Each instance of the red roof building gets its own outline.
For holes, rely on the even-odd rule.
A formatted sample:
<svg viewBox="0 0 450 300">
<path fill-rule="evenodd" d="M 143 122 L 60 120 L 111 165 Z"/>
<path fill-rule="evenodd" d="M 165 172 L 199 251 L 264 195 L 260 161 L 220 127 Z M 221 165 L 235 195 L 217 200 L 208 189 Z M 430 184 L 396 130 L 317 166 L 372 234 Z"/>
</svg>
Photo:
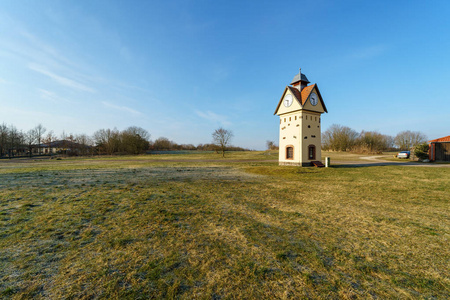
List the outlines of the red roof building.
<svg viewBox="0 0 450 300">
<path fill-rule="evenodd" d="M 450 136 L 445 136 L 447 137 L 444 137 L 432 140 L 429 141 L 429 157 L 430 161 L 450 161 Z"/>
</svg>

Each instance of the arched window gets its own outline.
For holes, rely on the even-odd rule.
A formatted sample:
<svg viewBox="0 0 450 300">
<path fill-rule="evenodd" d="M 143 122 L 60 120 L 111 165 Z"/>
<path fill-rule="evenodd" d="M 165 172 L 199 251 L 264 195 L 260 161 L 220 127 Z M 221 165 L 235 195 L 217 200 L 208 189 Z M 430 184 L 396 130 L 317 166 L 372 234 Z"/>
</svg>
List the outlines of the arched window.
<svg viewBox="0 0 450 300">
<path fill-rule="evenodd" d="M 286 159 L 293 159 L 294 157 L 294 150 L 293 146 L 287 146 L 286 149 Z"/>
<path fill-rule="evenodd" d="M 314 160 L 316 157 L 316 147 L 313 145 L 309 145 L 308 148 L 308 157 L 310 160 Z"/>
</svg>

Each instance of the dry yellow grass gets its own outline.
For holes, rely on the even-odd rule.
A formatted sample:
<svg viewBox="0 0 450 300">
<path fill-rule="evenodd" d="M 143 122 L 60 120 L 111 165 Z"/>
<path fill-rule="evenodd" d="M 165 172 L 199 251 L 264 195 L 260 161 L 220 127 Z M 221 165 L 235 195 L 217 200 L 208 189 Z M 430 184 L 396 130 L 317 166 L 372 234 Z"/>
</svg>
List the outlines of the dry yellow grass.
<svg viewBox="0 0 450 300">
<path fill-rule="evenodd" d="M 274 158 L 253 153 L 241 156 L 246 159 L 256 156 L 253 162 L 203 162 L 199 161 L 155 162 L 136 158 L 101 160 L 75 160 L 0 167 L 0 295 L 4 298 L 159 298 L 199 299 L 259 298 L 270 299 L 329 298 L 429 298 L 444 299 L 449 297 L 449 205 L 450 169 L 409 168 L 400 166 L 360 168 L 330 168 L 326 169 L 281 167 L 265 160 Z"/>
</svg>

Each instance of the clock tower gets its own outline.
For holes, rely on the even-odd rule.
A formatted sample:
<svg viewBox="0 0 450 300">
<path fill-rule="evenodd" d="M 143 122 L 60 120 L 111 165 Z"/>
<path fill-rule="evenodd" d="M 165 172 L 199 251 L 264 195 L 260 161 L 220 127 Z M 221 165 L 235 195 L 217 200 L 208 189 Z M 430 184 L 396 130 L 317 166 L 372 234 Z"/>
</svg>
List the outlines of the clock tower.
<svg viewBox="0 0 450 300">
<path fill-rule="evenodd" d="M 307 85 L 310 83 L 306 76 L 302 74 L 300 68 L 300 72 L 295 76 L 290 85 L 286 86 L 274 114 L 280 116 L 279 143 L 279 165 L 286 165 L 309 166 L 314 162 L 321 162 L 321 114 L 328 111 L 322 98 L 317 84 Z"/>
</svg>

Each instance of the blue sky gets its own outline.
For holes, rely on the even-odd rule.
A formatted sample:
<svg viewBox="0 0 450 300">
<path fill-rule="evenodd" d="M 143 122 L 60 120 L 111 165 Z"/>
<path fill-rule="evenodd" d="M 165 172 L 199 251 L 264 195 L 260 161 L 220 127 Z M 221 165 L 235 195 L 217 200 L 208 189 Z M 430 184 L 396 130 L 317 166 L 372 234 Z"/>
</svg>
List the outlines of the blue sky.
<svg viewBox="0 0 450 300">
<path fill-rule="evenodd" d="M 284 89 L 298 72 L 299 66 L 312 83 L 317 83 L 328 109 L 322 120 L 323 131 L 333 124 L 341 124 L 357 130 L 375 131 L 392 136 L 403 130 L 421 131 L 431 139 L 450 135 L 450 97 L 447 90 L 450 80 L 450 2 L 446 1 L 149 1 L 16 1 L 1 0 L 0 9 L 0 123 L 12 124 L 25 132 L 40 123 L 56 133 L 91 134 L 100 128 L 123 129 L 129 126 L 139 126 L 148 130 L 153 139 L 163 136 L 180 143 L 210 143 L 213 130 L 221 126 L 234 132 L 233 144 L 254 149 L 264 149 L 266 140 L 278 141 L 278 118 L 273 113 Z"/>
</svg>

